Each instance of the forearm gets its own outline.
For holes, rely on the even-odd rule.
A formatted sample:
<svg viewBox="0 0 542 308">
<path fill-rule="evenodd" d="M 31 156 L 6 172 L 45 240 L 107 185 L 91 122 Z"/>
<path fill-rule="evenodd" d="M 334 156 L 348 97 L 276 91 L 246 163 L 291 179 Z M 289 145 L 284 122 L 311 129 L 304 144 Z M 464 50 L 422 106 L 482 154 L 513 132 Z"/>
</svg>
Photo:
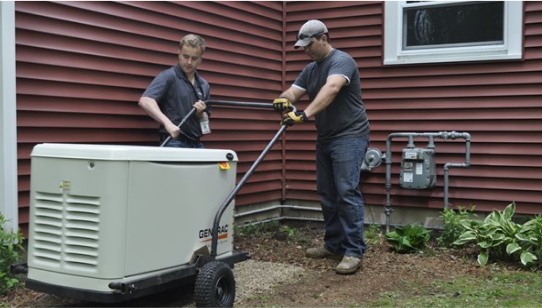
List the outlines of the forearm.
<svg viewBox="0 0 542 308">
<path fill-rule="evenodd" d="M 306 92 L 306 91 L 296 87 L 292 86 L 287 90 L 285 91 L 278 97 L 288 99 L 292 104 L 296 103 Z"/>
<path fill-rule="evenodd" d="M 347 80 L 344 76 L 340 75 L 332 75 L 327 78 L 326 83 L 320 90 L 316 96 L 313 100 L 307 107 L 304 111 L 308 119 L 316 115 L 326 108 L 333 102 L 343 86 L 347 85 Z"/>
<path fill-rule="evenodd" d="M 139 101 L 139 105 L 145 112 L 148 115 L 157 122 L 162 125 L 167 127 L 168 125 L 172 125 L 173 123 L 165 115 L 160 109 L 157 103 L 154 99 L 147 97 L 141 97 Z"/>
<path fill-rule="evenodd" d="M 296 101 L 295 95 L 293 93 L 290 89 L 288 90 L 287 90 L 280 95 L 279 98 L 284 98 L 288 99 L 291 103 L 295 103 Z"/>
<path fill-rule="evenodd" d="M 310 118 L 314 116 L 319 113 L 330 105 L 338 94 L 340 88 L 334 87 L 336 86 L 326 84 L 319 92 L 315 98 L 307 107 L 304 111 L 307 117 Z"/>
</svg>

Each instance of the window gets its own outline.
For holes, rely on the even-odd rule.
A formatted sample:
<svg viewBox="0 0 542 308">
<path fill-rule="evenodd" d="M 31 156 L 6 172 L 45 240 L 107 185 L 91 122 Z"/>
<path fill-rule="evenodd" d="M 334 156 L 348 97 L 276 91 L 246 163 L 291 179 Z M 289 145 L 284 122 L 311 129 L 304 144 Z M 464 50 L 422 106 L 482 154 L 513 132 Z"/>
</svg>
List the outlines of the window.
<svg viewBox="0 0 542 308">
<path fill-rule="evenodd" d="M 385 1 L 385 40 L 384 65 L 423 63 L 521 59 L 522 55 L 523 2 L 519 1 L 486 1 L 480 2 L 460 1 Z"/>
</svg>

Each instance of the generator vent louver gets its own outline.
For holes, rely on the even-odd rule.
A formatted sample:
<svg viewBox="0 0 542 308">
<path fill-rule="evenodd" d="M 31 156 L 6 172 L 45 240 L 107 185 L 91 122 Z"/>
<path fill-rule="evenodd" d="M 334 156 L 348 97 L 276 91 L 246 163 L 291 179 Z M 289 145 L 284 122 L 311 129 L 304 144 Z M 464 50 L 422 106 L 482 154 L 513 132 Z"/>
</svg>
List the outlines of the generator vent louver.
<svg viewBox="0 0 542 308">
<path fill-rule="evenodd" d="M 35 201 L 35 250 L 34 257 L 49 264 L 63 267 L 68 266 L 72 269 L 89 269 L 97 267 L 98 263 L 99 234 L 100 218 L 100 197 L 95 197 L 70 195 L 65 193 L 56 194 L 36 192 Z"/>
</svg>

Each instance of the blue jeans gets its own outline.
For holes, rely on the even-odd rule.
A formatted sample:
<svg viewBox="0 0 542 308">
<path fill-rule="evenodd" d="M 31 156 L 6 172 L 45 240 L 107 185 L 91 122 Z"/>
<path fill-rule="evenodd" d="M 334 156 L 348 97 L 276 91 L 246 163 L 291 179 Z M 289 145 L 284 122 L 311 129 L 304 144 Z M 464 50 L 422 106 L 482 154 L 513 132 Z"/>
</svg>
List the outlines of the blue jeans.
<svg viewBox="0 0 542 308">
<path fill-rule="evenodd" d="M 366 249 L 364 238 L 364 202 L 362 194 L 358 187 L 360 178 L 360 170 L 369 142 L 368 136 L 361 138 L 346 138 L 327 141 L 318 141 L 316 145 L 316 160 L 317 190 L 320 198 L 325 224 L 324 246 L 331 252 L 342 255 L 361 258 Z"/>
<path fill-rule="evenodd" d="M 196 148 L 203 149 L 204 147 L 202 143 L 201 142 L 196 144 L 190 143 L 185 142 L 177 140 L 171 140 L 163 147 L 169 147 L 188 148 Z"/>
</svg>

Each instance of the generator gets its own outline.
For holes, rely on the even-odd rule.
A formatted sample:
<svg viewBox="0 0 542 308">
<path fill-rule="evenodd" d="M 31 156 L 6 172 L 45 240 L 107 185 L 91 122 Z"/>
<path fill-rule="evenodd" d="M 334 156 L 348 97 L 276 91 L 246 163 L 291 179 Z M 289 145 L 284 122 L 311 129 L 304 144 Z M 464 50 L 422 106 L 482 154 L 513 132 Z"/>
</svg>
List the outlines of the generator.
<svg viewBox="0 0 542 308">
<path fill-rule="evenodd" d="M 159 288 L 186 280 L 192 281 L 205 264 L 198 256 L 210 254 L 213 231 L 218 233 L 216 256 L 209 263 L 217 267 L 208 271 L 221 277 L 210 277 L 216 282 L 223 278 L 233 279 L 231 272 L 226 273 L 220 263 L 232 264 L 248 259 L 248 254 L 235 252 L 233 248 L 233 199 L 221 217 L 218 230 L 213 230 L 213 220 L 218 207 L 234 187 L 236 179 L 237 155 L 233 150 L 207 149 L 189 149 L 140 146 L 66 144 L 36 144 L 31 154 L 31 184 L 27 287 L 34 290 L 72 298 L 101 302 L 118 302 L 154 292 Z M 216 297 L 217 282 L 209 292 L 211 297 Z M 231 281 L 224 285 L 231 289 Z"/>
</svg>

